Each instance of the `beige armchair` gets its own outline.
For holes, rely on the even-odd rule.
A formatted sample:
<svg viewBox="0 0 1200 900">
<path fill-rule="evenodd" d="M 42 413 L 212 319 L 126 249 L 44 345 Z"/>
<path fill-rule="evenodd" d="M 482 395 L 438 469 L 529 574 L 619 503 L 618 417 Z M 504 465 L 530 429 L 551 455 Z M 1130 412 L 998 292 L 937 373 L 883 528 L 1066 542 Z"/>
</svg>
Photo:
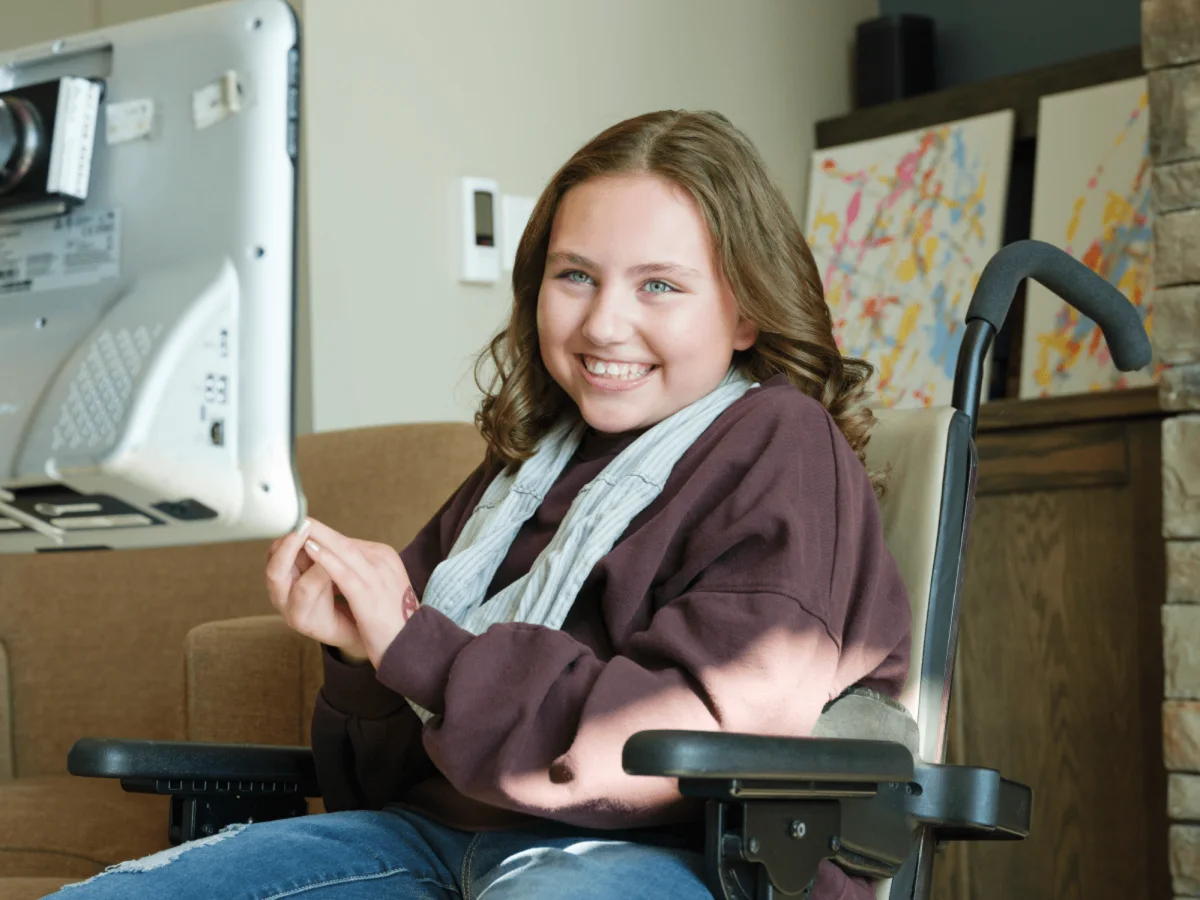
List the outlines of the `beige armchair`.
<svg viewBox="0 0 1200 900">
<path fill-rule="evenodd" d="M 66 771 L 68 749 L 86 734 L 141 739 L 306 744 L 312 707 L 321 677 L 319 647 L 289 631 L 271 610 L 263 583 L 266 541 L 155 550 L 0 558 L 0 900 L 39 898 L 67 882 L 92 876 L 109 865 L 167 848 L 167 798 L 123 792 L 116 781 L 72 777 Z M 385 426 L 303 436 L 297 441 L 297 463 L 312 515 L 355 536 L 403 546 L 482 459 L 483 442 L 469 423 L 440 423 Z"/>
</svg>

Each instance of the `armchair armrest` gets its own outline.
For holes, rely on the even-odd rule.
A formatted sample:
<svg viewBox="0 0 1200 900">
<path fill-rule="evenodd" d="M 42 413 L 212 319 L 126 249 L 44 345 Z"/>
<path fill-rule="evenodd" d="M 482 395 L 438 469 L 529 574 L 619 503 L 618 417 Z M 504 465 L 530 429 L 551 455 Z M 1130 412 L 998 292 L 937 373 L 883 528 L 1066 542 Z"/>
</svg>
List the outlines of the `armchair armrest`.
<svg viewBox="0 0 1200 900">
<path fill-rule="evenodd" d="M 82 738 L 68 752 L 68 772 L 76 776 L 118 778 L 125 791 L 170 795 L 169 838 L 174 844 L 217 833 L 222 827 L 239 822 L 262 821 L 307 814 L 307 797 L 321 796 L 311 749 L 303 747 Z"/>
<path fill-rule="evenodd" d="M 718 896 L 742 896 L 741 878 L 758 879 L 758 865 L 773 887 L 784 894 L 801 894 L 811 882 L 821 861 L 829 858 L 853 874 L 894 878 L 916 847 L 918 834 L 927 828 L 940 840 L 1021 839 L 1029 835 L 1032 790 L 986 768 L 919 764 L 902 743 L 856 739 L 771 737 L 710 732 L 648 731 L 635 734 L 624 744 L 623 765 L 627 774 L 678 778 L 680 793 L 709 799 L 706 855 L 709 887 Z"/>
</svg>

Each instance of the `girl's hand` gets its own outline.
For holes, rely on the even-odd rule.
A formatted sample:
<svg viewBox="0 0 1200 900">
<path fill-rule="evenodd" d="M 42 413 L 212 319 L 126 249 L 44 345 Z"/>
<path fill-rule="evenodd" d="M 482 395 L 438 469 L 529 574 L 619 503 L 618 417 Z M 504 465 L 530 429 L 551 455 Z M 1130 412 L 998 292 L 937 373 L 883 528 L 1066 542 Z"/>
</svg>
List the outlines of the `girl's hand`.
<svg viewBox="0 0 1200 900">
<path fill-rule="evenodd" d="M 384 653 L 420 605 L 398 552 L 388 545 L 350 538 L 315 520 L 311 520 L 311 528 L 305 543 L 305 550 L 316 568 L 324 570 L 344 595 L 360 634 L 367 657 L 377 668 Z"/>
<path fill-rule="evenodd" d="M 276 540 L 270 548 L 266 572 L 266 582 L 272 605 L 283 617 L 287 625 L 301 634 L 338 649 L 349 662 L 364 662 L 367 656 L 357 624 L 347 604 L 338 594 L 338 589 L 326 569 L 315 565 L 303 546 L 311 524 L 307 519 L 300 529 Z"/>
</svg>

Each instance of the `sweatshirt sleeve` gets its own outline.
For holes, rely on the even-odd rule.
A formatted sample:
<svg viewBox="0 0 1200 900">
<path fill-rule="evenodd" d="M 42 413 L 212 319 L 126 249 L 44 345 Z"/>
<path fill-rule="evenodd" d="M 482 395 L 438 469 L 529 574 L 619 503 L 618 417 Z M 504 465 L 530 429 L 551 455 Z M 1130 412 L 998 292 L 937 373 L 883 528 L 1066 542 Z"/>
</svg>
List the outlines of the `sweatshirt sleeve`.
<svg viewBox="0 0 1200 900">
<path fill-rule="evenodd" d="M 475 637 L 432 608 L 421 607 L 385 653 L 376 676 L 382 684 L 438 715 L 424 726 L 423 741 L 430 758 L 458 791 L 488 804 L 585 827 L 651 825 L 679 818 L 683 801 L 674 780 L 626 776 L 620 763 L 627 738 L 645 729 L 680 729 L 799 736 L 809 734 L 826 701 L 884 661 L 907 630 L 907 601 L 899 575 L 882 542 L 877 508 L 866 473 L 830 423 L 818 433 L 781 429 L 752 460 L 734 492 L 705 512 L 703 524 L 689 537 L 675 590 L 667 590 L 646 625 L 605 661 L 565 632 L 527 624 L 500 624 Z M 876 647 L 860 654 L 868 671 L 848 672 L 841 667 L 843 624 L 851 606 L 893 609 L 895 622 L 867 637 Z"/>
<path fill-rule="evenodd" d="M 379 681 L 371 664 L 346 664 L 329 646 L 324 648 L 324 684 L 316 699 L 311 727 L 311 739 L 318 778 L 326 810 L 379 808 L 403 789 L 404 785 L 421 774 L 411 764 L 420 741 L 421 723 L 403 696 Z M 448 552 L 490 478 L 483 465 L 473 472 L 400 554 L 417 592 L 422 592 L 434 568 Z"/>
</svg>

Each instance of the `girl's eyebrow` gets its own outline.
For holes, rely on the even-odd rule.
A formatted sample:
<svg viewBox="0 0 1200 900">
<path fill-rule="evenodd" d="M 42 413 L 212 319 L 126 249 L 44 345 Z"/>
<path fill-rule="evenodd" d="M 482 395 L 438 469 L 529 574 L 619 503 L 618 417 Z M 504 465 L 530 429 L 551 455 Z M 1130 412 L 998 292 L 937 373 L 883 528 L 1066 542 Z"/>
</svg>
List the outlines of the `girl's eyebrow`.
<svg viewBox="0 0 1200 900">
<path fill-rule="evenodd" d="M 626 273 L 631 276 L 643 276 L 657 274 L 689 275 L 695 277 L 703 277 L 701 272 L 693 268 L 670 262 L 648 262 L 631 267 Z M 547 254 L 547 264 L 556 264 L 565 263 L 595 270 L 599 268 L 596 263 L 582 255 L 567 251 L 557 251 Z"/>
<path fill-rule="evenodd" d="M 702 273 L 695 269 L 670 262 L 650 262 L 631 267 L 628 271 L 629 275 L 635 276 L 658 275 L 685 275 L 695 277 L 702 277 Z"/>
</svg>

